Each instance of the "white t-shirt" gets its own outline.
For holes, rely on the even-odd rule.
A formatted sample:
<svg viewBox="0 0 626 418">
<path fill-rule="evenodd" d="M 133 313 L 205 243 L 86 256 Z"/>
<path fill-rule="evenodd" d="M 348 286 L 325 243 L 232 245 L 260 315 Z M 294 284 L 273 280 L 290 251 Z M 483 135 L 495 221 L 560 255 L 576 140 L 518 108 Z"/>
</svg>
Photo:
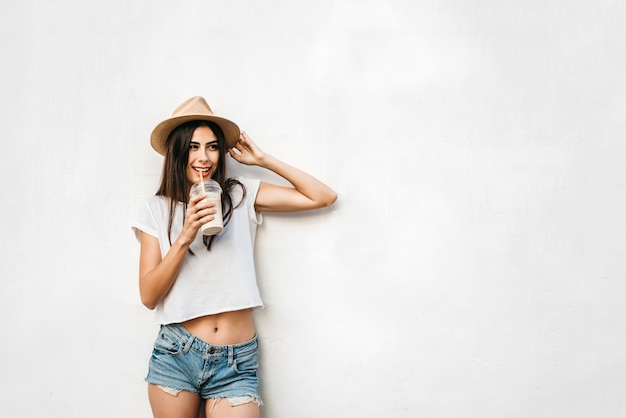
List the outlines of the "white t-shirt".
<svg viewBox="0 0 626 418">
<path fill-rule="evenodd" d="M 187 254 L 184 259 L 178 276 L 170 291 L 155 309 L 155 323 L 160 324 L 178 323 L 201 316 L 263 306 L 257 284 L 253 256 L 256 228 L 263 221 L 260 213 L 255 212 L 254 204 L 261 181 L 242 178 L 237 178 L 246 188 L 246 198 L 233 212 L 229 222 L 221 233 L 216 236 L 209 252 L 204 244 L 200 230 L 190 247 L 195 255 Z M 166 255 L 170 247 L 168 236 L 169 198 L 161 196 L 153 196 L 141 207 L 132 228 L 139 241 L 140 231 L 155 237 L 159 240 L 162 257 Z M 184 216 L 184 205 L 181 201 L 176 207 L 171 232 L 171 238 L 173 243 L 181 232 Z M 241 187 L 235 186 L 233 193 L 233 205 L 237 205 L 242 197 Z"/>
</svg>

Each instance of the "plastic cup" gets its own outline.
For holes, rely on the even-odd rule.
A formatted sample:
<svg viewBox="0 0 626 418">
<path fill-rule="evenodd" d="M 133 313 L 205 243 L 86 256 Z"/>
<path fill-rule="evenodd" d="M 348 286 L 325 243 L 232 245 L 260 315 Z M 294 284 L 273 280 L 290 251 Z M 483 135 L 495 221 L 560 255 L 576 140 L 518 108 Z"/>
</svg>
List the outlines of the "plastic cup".
<svg viewBox="0 0 626 418">
<path fill-rule="evenodd" d="M 192 197 L 199 195 L 205 195 L 207 200 L 214 202 L 216 211 L 215 216 L 213 220 L 201 226 L 200 229 L 204 235 L 209 236 L 215 235 L 223 230 L 222 208 L 221 201 L 221 195 L 222 191 L 218 182 L 214 180 L 207 180 L 203 182 L 194 183 L 191 188 L 190 195 Z"/>
</svg>

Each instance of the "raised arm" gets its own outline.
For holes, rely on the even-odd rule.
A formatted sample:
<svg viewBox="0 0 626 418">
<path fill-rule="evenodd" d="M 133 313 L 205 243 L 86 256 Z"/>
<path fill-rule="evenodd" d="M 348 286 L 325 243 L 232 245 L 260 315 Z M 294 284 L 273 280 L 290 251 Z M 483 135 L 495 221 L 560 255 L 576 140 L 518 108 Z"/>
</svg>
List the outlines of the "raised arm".
<svg viewBox="0 0 626 418">
<path fill-rule="evenodd" d="M 233 149 L 229 150 L 231 156 L 240 163 L 248 165 L 255 165 L 268 169 L 289 181 L 293 187 L 280 186 L 265 182 L 261 182 L 255 203 L 255 209 L 259 211 L 288 212 L 316 209 L 332 205 L 337 198 L 337 193 L 328 186 L 310 175 L 296 168 L 291 166 L 264 152 L 252 141 L 246 133 L 242 132 L 238 142 Z"/>
</svg>

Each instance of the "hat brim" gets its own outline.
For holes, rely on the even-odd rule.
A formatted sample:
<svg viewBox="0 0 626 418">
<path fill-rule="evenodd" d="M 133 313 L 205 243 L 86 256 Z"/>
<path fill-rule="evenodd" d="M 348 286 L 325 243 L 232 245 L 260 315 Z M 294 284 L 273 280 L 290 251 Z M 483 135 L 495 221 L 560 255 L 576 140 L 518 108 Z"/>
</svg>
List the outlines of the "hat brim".
<svg viewBox="0 0 626 418">
<path fill-rule="evenodd" d="M 152 132 L 150 142 L 154 150 L 160 154 L 165 155 L 166 151 L 166 142 L 168 137 L 173 130 L 180 125 L 186 122 L 200 120 L 213 122 L 219 126 L 223 132 L 226 145 L 228 149 L 232 148 L 238 142 L 240 135 L 240 128 L 233 122 L 227 119 L 217 116 L 199 115 L 186 115 L 169 118 L 158 124 Z"/>
</svg>

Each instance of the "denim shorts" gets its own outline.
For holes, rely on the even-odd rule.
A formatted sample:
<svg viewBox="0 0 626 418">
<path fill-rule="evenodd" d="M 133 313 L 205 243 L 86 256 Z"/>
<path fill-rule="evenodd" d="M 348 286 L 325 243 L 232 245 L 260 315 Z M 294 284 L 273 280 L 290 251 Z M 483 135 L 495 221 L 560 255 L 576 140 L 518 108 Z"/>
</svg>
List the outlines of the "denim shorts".
<svg viewBox="0 0 626 418">
<path fill-rule="evenodd" d="M 229 398 L 232 405 L 235 400 L 253 401 L 260 405 L 261 399 L 258 390 L 258 343 L 256 337 L 250 341 L 234 345 L 216 346 L 207 343 L 194 336 L 179 324 L 161 325 L 154 347 L 150 361 L 146 382 L 160 386 L 169 393 L 174 394 L 183 390 L 199 394 L 204 399 L 216 399 Z"/>
</svg>

